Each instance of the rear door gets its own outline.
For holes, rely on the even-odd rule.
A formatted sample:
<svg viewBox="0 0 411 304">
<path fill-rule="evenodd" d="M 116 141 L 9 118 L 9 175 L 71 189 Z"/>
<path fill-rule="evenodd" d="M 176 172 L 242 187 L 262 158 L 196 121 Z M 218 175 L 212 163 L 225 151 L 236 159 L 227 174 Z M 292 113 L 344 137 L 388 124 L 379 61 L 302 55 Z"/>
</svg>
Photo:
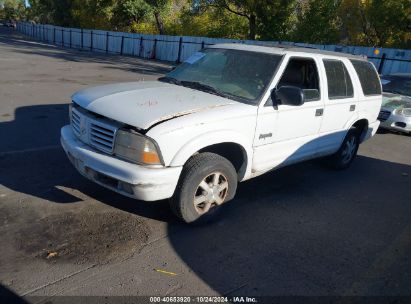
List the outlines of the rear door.
<svg viewBox="0 0 411 304">
<path fill-rule="evenodd" d="M 325 105 L 324 116 L 319 135 L 318 145 L 318 151 L 319 155 L 323 155 L 332 153 L 338 150 L 346 133 L 347 126 L 352 120 L 356 114 L 357 110 L 358 92 L 355 92 L 353 84 L 352 76 L 355 72 L 347 59 L 323 58 L 320 67 L 324 71 L 325 79 L 325 88 L 324 92 L 325 98 Z"/>
</svg>

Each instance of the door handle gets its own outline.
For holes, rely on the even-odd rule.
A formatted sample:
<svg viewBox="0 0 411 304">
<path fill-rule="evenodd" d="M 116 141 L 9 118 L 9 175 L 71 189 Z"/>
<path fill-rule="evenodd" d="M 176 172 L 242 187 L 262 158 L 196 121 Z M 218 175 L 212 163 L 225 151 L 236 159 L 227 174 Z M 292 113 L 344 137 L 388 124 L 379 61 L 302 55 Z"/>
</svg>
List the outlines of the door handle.
<svg viewBox="0 0 411 304">
<path fill-rule="evenodd" d="M 348 111 L 352 112 L 350 111 L 355 111 L 356 107 L 355 105 L 350 105 L 350 110 Z"/>
<path fill-rule="evenodd" d="M 315 116 L 322 116 L 323 114 L 323 109 L 322 108 L 320 109 L 316 109 Z"/>
</svg>

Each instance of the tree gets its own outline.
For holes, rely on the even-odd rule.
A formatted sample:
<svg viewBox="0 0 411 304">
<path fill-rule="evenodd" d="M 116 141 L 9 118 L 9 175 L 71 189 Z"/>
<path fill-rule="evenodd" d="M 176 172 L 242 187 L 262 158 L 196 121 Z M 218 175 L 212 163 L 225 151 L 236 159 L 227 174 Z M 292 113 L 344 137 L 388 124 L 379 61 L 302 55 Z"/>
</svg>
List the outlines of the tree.
<svg viewBox="0 0 411 304">
<path fill-rule="evenodd" d="M 26 11 L 25 10 L 25 4 L 24 0 L 0 0 L 0 19 L 11 20 L 20 20 L 25 18 Z"/>
<path fill-rule="evenodd" d="M 167 18 L 166 29 L 166 33 L 173 35 L 201 36 L 221 38 L 222 37 L 226 38 L 243 39 L 247 37 L 248 27 L 246 20 L 238 15 L 213 7 L 202 7 L 194 6 L 190 3 L 186 3 L 186 5 L 180 8 L 178 12 L 175 12 L 174 19 Z"/>
<path fill-rule="evenodd" d="M 147 3 L 151 6 L 154 16 L 157 28 L 160 35 L 164 35 L 165 33 L 164 27 L 163 16 L 162 15 L 167 13 L 170 9 L 171 1 L 169 0 L 146 0 Z"/>
<path fill-rule="evenodd" d="M 409 0 L 342 0 L 339 10 L 339 14 L 343 25 L 342 31 L 344 40 L 348 43 L 372 46 L 378 46 L 411 48 L 411 35 L 410 31 L 411 21 L 411 4 Z"/>
<path fill-rule="evenodd" d="M 201 0 L 201 5 L 203 6 L 214 7 L 220 9 L 227 10 L 227 11 L 236 15 L 247 19 L 248 23 L 249 32 L 248 37 L 251 40 L 255 40 L 257 32 L 257 11 L 260 5 L 261 5 L 260 1 L 256 0 Z"/>
<path fill-rule="evenodd" d="M 368 13 L 369 4 L 369 0 L 364 1 L 354 0 L 342 0 L 339 9 L 339 16 L 342 21 L 342 40 L 346 43 L 350 43 L 362 45 L 373 45 L 375 39 L 372 31 Z"/>
<path fill-rule="evenodd" d="M 369 3 L 367 13 L 375 39 L 375 43 L 380 46 L 386 46 L 390 47 L 393 46 L 410 48 L 411 44 L 411 2 L 408 0 L 374 0 Z"/>
<path fill-rule="evenodd" d="M 386 47 L 411 48 L 411 0 L 405 0 L 121 0 L 30 0 L 31 7 L 24 9 L 24 0 L 0 0 L 0 19 L 30 19 L 36 22 L 53 24 L 63 26 L 150 33 L 236 38 L 240 39 L 287 40 L 326 44 L 337 43 Z"/>
<path fill-rule="evenodd" d="M 257 24 L 257 32 L 260 40 L 286 40 L 290 38 L 290 33 L 295 23 L 294 19 L 296 8 L 296 0 L 261 0 L 261 5 L 257 7 L 256 14 L 258 23 Z"/>
<path fill-rule="evenodd" d="M 292 40 L 302 42 L 324 44 L 338 43 L 340 36 L 340 31 L 341 23 L 338 14 L 339 1 L 331 0 L 307 0 L 309 1 L 300 2 L 297 7 L 296 10 L 297 23 L 291 36 Z"/>
<path fill-rule="evenodd" d="M 61 26 L 82 27 L 105 29 L 110 29 L 110 22 L 114 0 L 34 0 L 30 0 L 29 16 L 34 21 L 42 23 L 48 23 Z"/>
<path fill-rule="evenodd" d="M 165 34 L 165 27 L 163 19 L 163 15 L 167 15 L 169 13 L 171 6 L 171 0 L 126 0 L 124 1 L 119 1 L 113 6 L 115 6 L 112 20 L 112 24 L 116 27 L 124 28 L 126 25 L 130 30 L 140 23 L 154 20 L 157 30 L 159 34 Z M 152 20 L 151 15 L 153 18 Z"/>
<path fill-rule="evenodd" d="M 114 9 L 114 13 L 111 22 L 114 26 L 116 28 L 120 27 L 121 28 L 127 27 L 132 30 L 135 25 L 145 21 L 152 12 L 152 7 L 144 0 L 126 0 L 117 3 L 116 7 Z"/>
</svg>

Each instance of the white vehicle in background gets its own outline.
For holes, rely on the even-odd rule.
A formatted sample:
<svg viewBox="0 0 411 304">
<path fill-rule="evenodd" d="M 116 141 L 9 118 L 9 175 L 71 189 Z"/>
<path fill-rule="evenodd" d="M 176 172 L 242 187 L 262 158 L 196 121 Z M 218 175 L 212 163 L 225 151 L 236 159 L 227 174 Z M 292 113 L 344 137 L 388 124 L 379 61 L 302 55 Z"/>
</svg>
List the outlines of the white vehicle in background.
<svg viewBox="0 0 411 304">
<path fill-rule="evenodd" d="M 403 73 L 401 74 L 395 74 L 382 76 L 381 80 L 383 88 L 383 100 L 381 110 L 378 119 L 381 121 L 380 128 L 411 134 L 411 73 Z"/>
<path fill-rule="evenodd" d="M 328 162 L 337 169 L 347 168 L 355 158 L 360 143 L 374 135 L 379 125 L 377 118 L 381 104 L 381 84 L 374 66 L 362 57 L 302 48 L 289 48 L 222 44 L 209 47 L 195 54 L 175 69 L 157 81 L 113 84 L 84 90 L 73 95 L 70 114 L 71 124 L 61 129 L 61 143 L 69 158 L 81 174 L 101 185 L 124 195 L 141 200 L 152 201 L 170 198 L 171 207 L 177 216 L 189 223 L 208 218 L 223 204 L 234 197 L 238 183 L 280 167 L 310 159 L 327 156 Z"/>
</svg>

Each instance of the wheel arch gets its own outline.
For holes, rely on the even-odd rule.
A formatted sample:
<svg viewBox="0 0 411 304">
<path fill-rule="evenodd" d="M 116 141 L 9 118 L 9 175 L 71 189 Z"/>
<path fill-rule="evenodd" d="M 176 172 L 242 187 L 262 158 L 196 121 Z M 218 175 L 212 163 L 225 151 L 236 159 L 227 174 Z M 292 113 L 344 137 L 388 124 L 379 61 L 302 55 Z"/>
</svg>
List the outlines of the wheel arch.
<svg viewBox="0 0 411 304">
<path fill-rule="evenodd" d="M 230 161 L 236 170 L 239 181 L 244 177 L 248 163 L 247 153 L 243 147 L 240 144 L 232 142 L 223 142 L 216 144 L 210 145 L 199 150 L 197 153 L 201 153 L 208 152 L 217 154 L 225 158 Z"/>
<path fill-rule="evenodd" d="M 185 144 L 175 155 L 171 162 L 171 166 L 182 166 L 194 155 L 198 153 L 209 152 L 217 154 L 228 159 L 233 165 L 237 172 L 239 182 L 247 176 L 251 170 L 252 152 L 251 143 L 249 146 L 245 139 L 241 138 L 238 133 L 228 132 L 210 132 L 194 139 Z"/>
<path fill-rule="evenodd" d="M 358 129 L 360 133 L 360 138 L 359 136 L 360 142 L 363 142 L 368 131 L 369 123 L 368 119 L 364 118 L 362 118 L 357 120 L 352 124 L 351 128 L 353 128 L 353 127 Z"/>
</svg>

